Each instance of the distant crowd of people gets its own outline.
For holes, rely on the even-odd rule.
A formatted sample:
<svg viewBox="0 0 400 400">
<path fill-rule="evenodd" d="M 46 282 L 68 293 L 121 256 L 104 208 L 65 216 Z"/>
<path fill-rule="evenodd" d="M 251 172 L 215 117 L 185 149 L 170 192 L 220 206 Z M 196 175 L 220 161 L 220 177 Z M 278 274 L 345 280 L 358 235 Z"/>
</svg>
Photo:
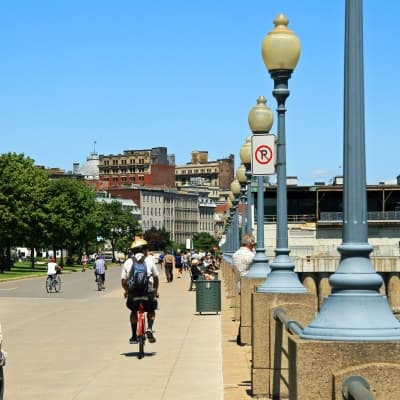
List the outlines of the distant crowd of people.
<svg viewBox="0 0 400 400">
<path fill-rule="evenodd" d="M 169 250 L 161 254 L 160 261 L 161 269 L 164 269 L 167 282 L 169 283 L 173 282 L 174 276 L 181 278 L 182 274 L 189 271 L 195 281 L 201 276 L 204 279 L 209 280 L 214 279 L 216 271 L 220 268 L 221 256 L 216 257 L 209 252 L 203 252 L 195 250 L 192 251 L 177 252 L 174 256 Z"/>
</svg>

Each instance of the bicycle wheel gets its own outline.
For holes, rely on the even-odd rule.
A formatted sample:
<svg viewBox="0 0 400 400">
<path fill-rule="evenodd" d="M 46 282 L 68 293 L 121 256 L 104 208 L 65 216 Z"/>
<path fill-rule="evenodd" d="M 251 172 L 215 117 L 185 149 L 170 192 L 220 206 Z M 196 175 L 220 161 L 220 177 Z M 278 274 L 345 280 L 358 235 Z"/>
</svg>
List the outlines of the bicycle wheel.
<svg viewBox="0 0 400 400">
<path fill-rule="evenodd" d="M 56 280 L 55 278 L 53 284 L 54 284 L 54 288 L 55 292 L 60 292 L 61 288 L 61 280 L 59 276 Z"/>
<path fill-rule="evenodd" d="M 144 353 L 145 337 L 146 339 L 145 332 L 145 318 L 143 308 L 143 304 L 141 303 L 139 307 L 138 318 L 137 329 L 137 333 L 139 345 L 139 351 L 138 358 L 140 359 L 144 357 Z"/>
<path fill-rule="evenodd" d="M 139 351 L 138 358 L 141 359 L 144 357 L 144 353 L 145 335 L 143 334 L 139 336 L 138 337 L 139 347 Z"/>
<path fill-rule="evenodd" d="M 102 278 L 99 274 L 97 277 L 98 291 L 101 291 L 103 286 L 103 283 Z"/>
<path fill-rule="evenodd" d="M 0 367 L 0 400 L 3 400 L 4 390 L 4 376 L 3 367 Z"/>
<path fill-rule="evenodd" d="M 46 282 L 46 289 L 47 293 L 50 293 L 52 289 L 52 282 L 50 277 L 47 277 Z"/>
</svg>

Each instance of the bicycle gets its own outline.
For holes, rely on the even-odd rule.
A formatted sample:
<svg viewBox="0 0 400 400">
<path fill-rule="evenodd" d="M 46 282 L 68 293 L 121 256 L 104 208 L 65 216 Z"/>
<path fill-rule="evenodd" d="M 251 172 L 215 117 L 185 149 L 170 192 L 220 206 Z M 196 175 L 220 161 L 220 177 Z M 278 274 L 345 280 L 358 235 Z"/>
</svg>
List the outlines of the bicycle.
<svg viewBox="0 0 400 400">
<path fill-rule="evenodd" d="M 96 279 L 98 290 L 99 291 L 103 290 L 104 288 L 104 282 L 102 276 L 100 274 L 96 274 Z"/>
<path fill-rule="evenodd" d="M 47 293 L 56 292 L 60 292 L 61 288 L 61 278 L 58 276 L 53 277 L 51 275 L 46 278 L 46 289 Z"/>
<path fill-rule="evenodd" d="M 141 359 L 144 357 L 144 349 L 146 338 L 146 325 L 144 307 L 143 303 L 141 301 L 139 305 L 138 315 L 137 328 L 137 335 L 139 346 L 139 351 L 138 358 Z M 136 300 L 148 300 L 148 296 L 145 296 L 141 297 L 135 297 L 134 299 Z"/>
</svg>

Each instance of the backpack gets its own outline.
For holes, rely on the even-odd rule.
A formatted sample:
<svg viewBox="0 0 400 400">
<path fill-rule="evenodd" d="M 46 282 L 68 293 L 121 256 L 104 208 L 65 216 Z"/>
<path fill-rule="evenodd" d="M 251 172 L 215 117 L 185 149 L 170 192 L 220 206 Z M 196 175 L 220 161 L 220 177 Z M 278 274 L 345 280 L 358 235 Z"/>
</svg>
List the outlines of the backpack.
<svg viewBox="0 0 400 400">
<path fill-rule="evenodd" d="M 148 292 L 149 278 L 147 272 L 147 267 L 145 263 L 134 263 L 132 267 L 129 275 L 127 285 L 128 283 L 128 293 L 132 296 L 137 296 L 146 295 Z"/>
</svg>

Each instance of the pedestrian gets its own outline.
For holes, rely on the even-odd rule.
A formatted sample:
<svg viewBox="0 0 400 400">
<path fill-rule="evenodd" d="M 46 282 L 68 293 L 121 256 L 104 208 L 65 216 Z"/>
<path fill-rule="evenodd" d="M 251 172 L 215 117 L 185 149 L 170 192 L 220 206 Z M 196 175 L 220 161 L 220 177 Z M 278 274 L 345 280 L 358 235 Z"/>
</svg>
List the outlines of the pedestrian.
<svg viewBox="0 0 400 400">
<path fill-rule="evenodd" d="M 173 281 L 173 271 L 175 267 L 175 258 L 171 253 L 170 251 L 166 251 L 166 253 L 163 259 L 163 261 L 162 265 L 164 266 L 167 282 L 169 283 Z"/>
<path fill-rule="evenodd" d="M 99 275 L 102 279 L 103 285 L 102 284 L 102 289 L 105 289 L 105 271 L 107 268 L 106 262 L 101 254 L 99 254 L 96 258 L 94 265 L 95 282 L 96 280 L 96 283 Z"/>
<path fill-rule="evenodd" d="M 241 243 L 241 247 L 233 254 L 232 259 L 234 268 L 236 275 L 237 290 L 240 294 L 240 278 L 246 274 L 255 256 L 254 248 L 256 243 L 253 235 L 247 233 L 242 236 Z M 238 345 L 242 345 L 240 334 L 240 325 L 239 330 L 236 341 Z"/>
<path fill-rule="evenodd" d="M 175 257 L 175 264 L 176 274 L 177 278 L 181 278 L 183 266 L 182 254 L 179 252 L 178 252 Z"/>
<path fill-rule="evenodd" d="M 85 252 L 82 255 L 81 260 L 82 268 L 82 272 L 86 271 L 87 267 L 88 258 Z"/>
</svg>

